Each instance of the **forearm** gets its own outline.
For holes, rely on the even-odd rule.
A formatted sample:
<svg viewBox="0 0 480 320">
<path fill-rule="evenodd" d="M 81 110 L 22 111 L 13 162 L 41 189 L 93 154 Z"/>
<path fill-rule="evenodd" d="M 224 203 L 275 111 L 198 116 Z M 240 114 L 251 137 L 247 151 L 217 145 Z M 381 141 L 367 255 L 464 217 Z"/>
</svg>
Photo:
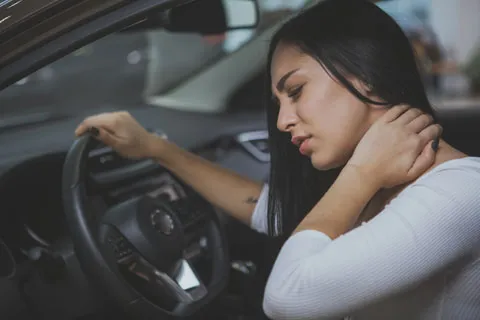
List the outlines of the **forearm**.
<svg viewBox="0 0 480 320">
<path fill-rule="evenodd" d="M 341 172 L 337 179 L 327 192 L 299 225 L 294 233 L 304 230 L 316 230 L 328 235 L 331 239 L 335 239 L 352 228 L 364 208 L 377 192 L 380 188 L 373 178 L 363 174 L 354 167 L 350 167 L 346 166 Z"/>
<path fill-rule="evenodd" d="M 250 226 L 251 217 L 257 201 L 262 189 L 262 184 L 242 176 L 230 170 L 221 167 L 198 156 L 181 148 L 170 142 L 158 138 L 152 148 L 152 157 L 203 196 L 207 200 L 233 217 Z"/>
</svg>

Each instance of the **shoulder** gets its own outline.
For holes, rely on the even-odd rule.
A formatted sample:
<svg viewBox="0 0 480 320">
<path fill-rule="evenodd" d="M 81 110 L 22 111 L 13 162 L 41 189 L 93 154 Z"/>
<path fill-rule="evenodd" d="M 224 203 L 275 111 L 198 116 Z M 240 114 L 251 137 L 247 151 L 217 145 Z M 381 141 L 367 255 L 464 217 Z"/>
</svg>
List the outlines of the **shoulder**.
<svg viewBox="0 0 480 320">
<path fill-rule="evenodd" d="M 477 195 L 480 188 L 480 158 L 472 157 L 451 160 L 441 164 L 425 174 L 404 189 L 390 204 L 397 206 L 420 202 L 426 205 L 431 209 L 438 208 L 448 205 L 471 205 L 480 206 L 480 199 Z"/>
<path fill-rule="evenodd" d="M 468 196 L 476 195 L 480 187 L 480 158 L 474 157 L 467 157 L 465 158 L 455 159 L 442 163 L 418 179 L 404 190 L 405 191 L 425 192 L 430 191 L 444 192 L 452 197 L 461 196 L 463 195 Z"/>
<path fill-rule="evenodd" d="M 470 244 L 478 241 L 480 225 L 480 198 L 478 194 L 480 187 L 480 158 L 470 157 L 448 161 L 436 167 L 412 183 L 387 205 L 383 211 L 371 221 L 377 220 L 384 225 L 401 223 L 414 230 L 417 238 L 432 239 L 456 239 L 461 242 L 467 239 Z"/>
</svg>

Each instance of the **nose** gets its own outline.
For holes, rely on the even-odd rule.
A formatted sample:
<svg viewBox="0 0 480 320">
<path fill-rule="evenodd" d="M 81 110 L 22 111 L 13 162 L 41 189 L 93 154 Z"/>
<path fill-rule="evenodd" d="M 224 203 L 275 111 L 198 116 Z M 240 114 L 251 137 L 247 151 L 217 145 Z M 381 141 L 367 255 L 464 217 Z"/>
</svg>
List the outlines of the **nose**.
<svg viewBox="0 0 480 320">
<path fill-rule="evenodd" d="M 291 106 L 286 105 L 284 106 L 280 106 L 279 112 L 277 120 L 277 127 L 280 131 L 284 132 L 288 132 L 292 130 L 298 122 L 299 120 L 297 115 L 293 107 Z"/>
</svg>

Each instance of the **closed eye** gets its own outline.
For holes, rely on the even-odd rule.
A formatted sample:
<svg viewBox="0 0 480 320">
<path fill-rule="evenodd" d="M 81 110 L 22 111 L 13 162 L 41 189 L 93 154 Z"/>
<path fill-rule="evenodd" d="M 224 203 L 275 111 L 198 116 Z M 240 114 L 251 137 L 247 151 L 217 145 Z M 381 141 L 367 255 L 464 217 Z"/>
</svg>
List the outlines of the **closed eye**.
<svg viewBox="0 0 480 320">
<path fill-rule="evenodd" d="M 288 93 L 288 97 L 295 101 L 299 98 L 302 91 L 304 85 L 300 85 L 300 86 L 295 87 L 291 90 Z"/>
</svg>

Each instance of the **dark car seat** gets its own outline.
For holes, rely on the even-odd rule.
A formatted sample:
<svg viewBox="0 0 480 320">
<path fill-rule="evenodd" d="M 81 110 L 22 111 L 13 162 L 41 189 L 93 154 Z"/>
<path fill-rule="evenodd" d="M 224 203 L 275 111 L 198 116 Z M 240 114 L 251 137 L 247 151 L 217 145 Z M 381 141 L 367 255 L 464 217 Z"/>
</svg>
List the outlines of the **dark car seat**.
<svg viewBox="0 0 480 320">
<path fill-rule="evenodd" d="M 436 107 L 436 115 L 438 122 L 444 127 L 443 139 L 459 150 L 471 156 L 480 156 L 480 99 L 476 102 L 473 100 L 460 100 L 452 101 L 450 105 L 445 105 L 440 107 Z"/>
</svg>

